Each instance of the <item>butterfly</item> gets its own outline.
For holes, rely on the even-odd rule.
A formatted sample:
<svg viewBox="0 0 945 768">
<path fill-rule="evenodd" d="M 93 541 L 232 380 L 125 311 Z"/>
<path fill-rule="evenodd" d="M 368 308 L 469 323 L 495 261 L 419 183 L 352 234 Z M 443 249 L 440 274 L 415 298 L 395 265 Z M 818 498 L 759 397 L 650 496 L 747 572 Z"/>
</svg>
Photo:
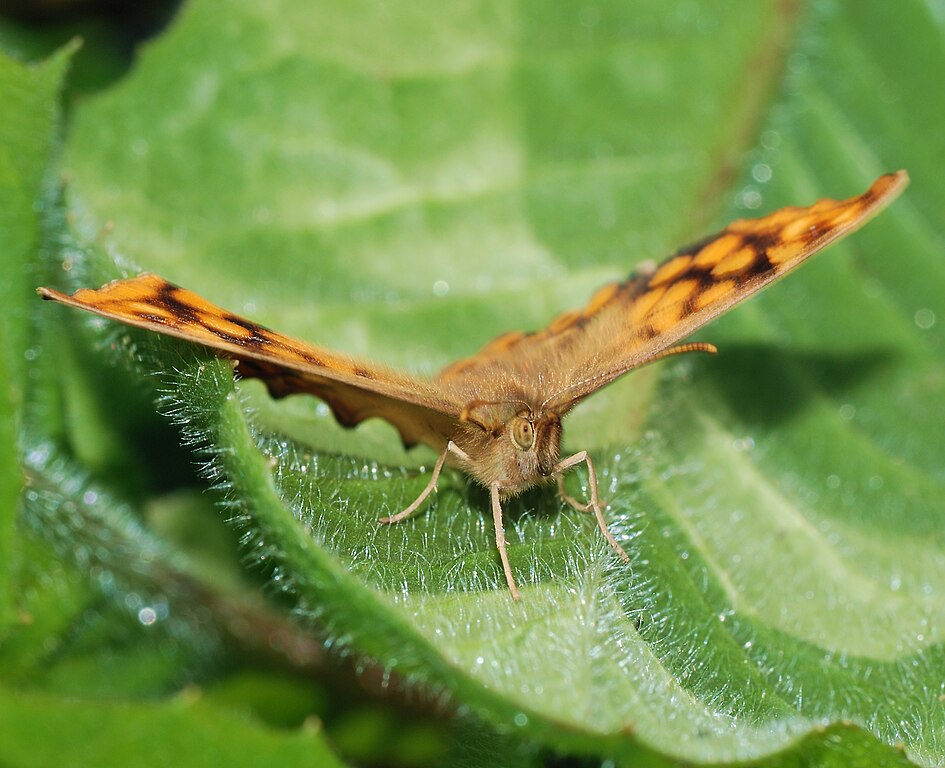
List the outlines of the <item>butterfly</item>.
<svg viewBox="0 0 945 768">
<path fill-rule="evenodd" d="M 433 377 L 415 377 L 290 338 L 243 318 L 153 274 L 112 282 L 97 290 L 82 289 L 70 296 L 46 287 L 37 289 L 41 296 L 109 318 L 202 345 L 235 362 L 240 376 L 263 379 L 273 397 L 306 392 L 326 402 L 339 422 L 348 428 L 374 416 L 393 424 L 407 447 L 423 442 L 439 454 L 425 488 L 408 507 L 379 521 L 385 524 L 400 522 L 417 512 L 436 487 L 444 464 L 463 470 L 488 489 L 498 552 L 511 597 L 520 598 L 509 560 L 503 526 L 502 502 L 534 486 L 555 482 L 564 501 L 579 511 L 593 513 L 600 531 L 621 560 L 630 560 L 607 526 L 593 462 L 586 450 L 561 457 L 562 420 L 577 403 L 634 368 L 677 354 L 717 351 L 711 343 L 678 343 L 706 323 L 789 272 L 830 243 L 858 228 L 896 198 L 909 181 L 905 171 L 880 176 L 865 193 L 842 201 L 823 199 L 809 207 L 785 207 L 761 218 L 736 220 L 718 233 L 682 249 L 658 265 L 640 269 L 624 281 L 603 286 L 584 308 L 559 315 L 543 330 L 530 333 L 512 332 L 499 336 L 473 356 L 453 363 Z M 565 493 L 563 474 L 581 463 L 588 468 L 589 499 L 583 503 Z"/>
</svg>

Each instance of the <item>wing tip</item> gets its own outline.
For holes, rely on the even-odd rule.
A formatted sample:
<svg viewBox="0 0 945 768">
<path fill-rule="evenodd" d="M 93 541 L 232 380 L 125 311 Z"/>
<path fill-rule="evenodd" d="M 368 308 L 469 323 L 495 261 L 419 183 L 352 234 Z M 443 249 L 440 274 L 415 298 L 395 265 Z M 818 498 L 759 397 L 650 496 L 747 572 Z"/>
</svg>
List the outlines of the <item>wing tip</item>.
<svg viewBox="0 0 945 768">
<path fill-rule="evenodd" d="M 49 300 L 62 301 L 68 297 L 64 294 L 53 289 L 44 286 L 40 286 L 35 289 L 37 294 L 44 300 Z"/>
<path fill-rule="evenodd" d="M 884 203 L 892 202 L 905 188 L 910 183 L 910 178 L 908 172 L 904 168 L 894 172 L 883 174 L 874 181 L 867 193 L 871 197 Z"/>
</svg>

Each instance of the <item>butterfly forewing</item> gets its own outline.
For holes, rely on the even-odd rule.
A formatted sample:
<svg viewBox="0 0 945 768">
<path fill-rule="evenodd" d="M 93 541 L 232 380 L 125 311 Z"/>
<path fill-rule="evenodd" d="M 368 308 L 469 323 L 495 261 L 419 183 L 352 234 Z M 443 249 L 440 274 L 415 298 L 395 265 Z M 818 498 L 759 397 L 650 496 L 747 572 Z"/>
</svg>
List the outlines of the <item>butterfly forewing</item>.
<svg viewBox="0 0 945 768">
<path fill-rule="evenodd" d="M 42 296 L 125 323 L 204 345 L 237 361 L 241 375 L 263 379 L 274 396 L 302 393 L 312 394 L 326 401 L 342 424 L 352 426 L 369 417 L 381 417 L 393 424 L 407 445 L 423 442 L 436 446 L 445 445 L 455 429 L 462 406 L 447 400 L 437 387 L 426 381 L 401 374 L 370 362 L 364 362 L 295 340 L 233 314 L 209 302 L 198 295 L 152 274 L 145 274 L 135 278 L 111 283 L 98 290 L 83 289 L 70 296 L 45 288 L 39 290 Z"/>
<path fill-rule="evenodd" d="M 719 233 L 673 255 L 656 268 L 632 275 L 625 282 L 610 284 L 598 291 L 585 308 L 560 315 L 544 330 L 531 334 L 509 333 L 488 344 L 477 356 L 454 363 L 440 374 L 446 382 L 500 374 L 548 381 L 545 407 L 562 414 L 581 399 L 635 367 L 642 365 L 726 310 L 787 273 L 833 241 L 861 226 L 897 196 L 908 181 L 905 172 L 883 175 L 864 194 L 842 201 L 825 199 L 807 208 L 787 207 L 759 219 L 735 221 Z"/>
</svg>

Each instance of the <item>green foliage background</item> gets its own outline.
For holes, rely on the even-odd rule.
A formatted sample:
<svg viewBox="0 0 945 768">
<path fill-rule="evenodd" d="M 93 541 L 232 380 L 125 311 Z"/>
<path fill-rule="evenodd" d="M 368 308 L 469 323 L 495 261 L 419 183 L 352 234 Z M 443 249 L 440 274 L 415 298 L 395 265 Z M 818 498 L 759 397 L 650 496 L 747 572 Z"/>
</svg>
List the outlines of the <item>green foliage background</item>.
<svg viewBox="0 0 945 768">
<path fill-rule="evenodd" d="M 0 752 L 8 765 L 162 760 L 328 765 L 339 760 L 392 764 L 538 764 L 559 753 L 620 764 L 938 765 L 945 761 L 945 368 L 945 238 L 944 8 L 940 2 L 682 2 L 246 3 L 190 0 L 119 76 L 106 46 L 68 47 L 35 65 L 0 58 L 0 247 L 4 257 L 0 520 Z M 271 402 L 257 382 L 234 384 L 229 366 L 203 353 L 36 301 L 37 283 L 72 289 L 148 269 L 278 329 L 331 347 L 427 373 L 509 328 L 533 328 L 633 268 L 744 214 L 860 192 L 881 172 L 908 168 L 913 184 L 889 212 L 788 280 L 700 333 L 722 348 L 713 360 L 677 360 L 642 370 L 591 399 L 568 420 L 565 449 L 590 449 L 600 469 L 614 529 L 634 558 L 629 568 L 614 559 L 589 520 L 539 492 L 510 505 L 507 530 L 523 601 L 513 605 L 503 585 L 484 495 L 458 475 L 447 477 L 425 516 L 388 530 L 375 518 L 407 505 L 425 484 L 430 452 L 402 450 L 392 429 L 377 422 L 346 432 L 310 397 Z M 22 58 L 38 58 L 45 35 L 5 22 L 1 39 Z M 160 756 L 140 752 L 144 738 L 166 750 Z M 64 86 L 70 60 L 81 78 Z"/>
</svg>

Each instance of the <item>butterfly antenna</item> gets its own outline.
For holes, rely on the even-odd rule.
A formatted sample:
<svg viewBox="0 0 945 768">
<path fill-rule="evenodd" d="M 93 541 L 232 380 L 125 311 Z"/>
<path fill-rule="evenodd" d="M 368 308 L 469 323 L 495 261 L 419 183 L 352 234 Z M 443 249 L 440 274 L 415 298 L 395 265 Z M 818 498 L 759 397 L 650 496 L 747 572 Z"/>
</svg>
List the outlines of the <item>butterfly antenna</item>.
<svg viewBox="0 0 945 768">
<path fill-rule="evenodd" d="M 666 349 L 646 361 L 647 364 L 655 362 L 672 356 L 694 352 L 701 352 L 711 354 L 715 354 L 719 351 L 716 346 L 710 343 L 700 342 L 693 342 L 680 345 Z"/>
<path fill-rule="evenodd" d="M 459 417 L 459 421 L 470 423 L 475 425 L 487 432 L 491 431 L 487 426 L 472 416 L 474 411 L 481 407 L 493 405 L 519 404 L 530 410 L 529 404 L 522 400 L 510 400 L 492 401 L 478 400 L 478 399 L 469 402 L 462 410 Z"/>
<path fill-rule="evenodd" d="M 558 398 L 563 394 L 569 391 L 583 386 L 599 379 L 604 378 L 610 373 L 606 372 L 576 382 L 554 393 L 545 399 L 541 404 L 538 411 L 542 411 L 547 403 Z"/>
</svg>

